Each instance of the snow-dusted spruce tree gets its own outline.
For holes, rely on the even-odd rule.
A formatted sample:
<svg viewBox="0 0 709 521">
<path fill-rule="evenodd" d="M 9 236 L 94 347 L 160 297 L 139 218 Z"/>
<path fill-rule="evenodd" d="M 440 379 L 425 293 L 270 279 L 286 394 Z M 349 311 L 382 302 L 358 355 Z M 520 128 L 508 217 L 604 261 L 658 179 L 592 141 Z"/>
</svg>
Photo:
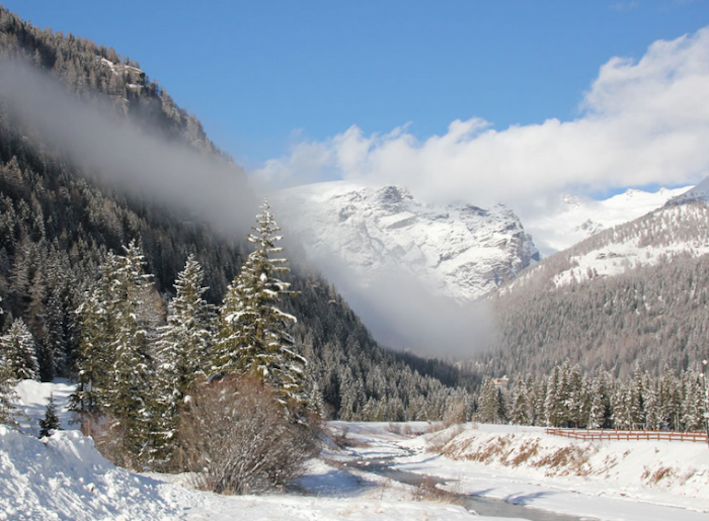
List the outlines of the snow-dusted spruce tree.
<svg viewBox="0 0 709 521">
<path fill-rule="evenodd" d="M 57 407 L 52 394 L 51 393 L 46 408 L 44 418 L 39 421 L 40 431 L 38 438 L 46 437 L 51 435 L 52 431 L 60 429 L 60 422 L 57 413 Z"/>
<path fill-rule="evenodd" d="M 208 355 L 212 335 L 210 328 L 213 318 L 213 307 L 202 296 L 208 288 L 202 285 L 204 278 L 203 269 L 192 254 L 187 260 L 183 271 L 179 273 L 174 285 L 176 293 L 168 306 L 167 324 L 160 329 L 157 347 L 159 362 L 158 372 L 160 377 L 170 388 L 170 393 L 179 400 L 183 397 L 186 390 L 192 383 L 198 374 L 204 373 L 204 364 Z"/>
<path fill-rule="evenodd" d="M 12 374 L 17 379 L 29 379 L 36 380 L 39 376 L 39 371 L 37 362 L 35 341 L 32 335 L 22 319 L 17 317 L 13 322 L 7 333 L 0 338 L 0 351 L 2 352 Z"/>
<path fill-rule="evenodd" d="M 10 402 L 13 397 L 15 379 L 10 366 L 9 360 L 4 350 L 0 348 L 0 424 L 11 423 L 13 418 L 13 408 Z M 0 308 L 0 315 L 2 311 Z"/>
<path fill-rule="evenodd" d="M 148 274 L 144 270 L 145 260 L 140 248 L 133 240 L 125 249 L 125 255 L 118 257 L 118 264 L 112 284 L 112 289 L 115 300 L 112 306 L 115 313 L 116 327 L 115 334 L 107 347 L 114 353 L 106 399 L 108 412 L 111 419 L 112 441 L 115 447 L 114 459 L 125 466 L 136 468 L 149 460 L 154 444 L 155 424 L 153 416 L 152 369 L 150 354 L 159 315 L 154 302 L 156 291 Z"/>
<path fill-rule="evenodd" d="M 10 402 L 14 392 L 14 379 L 8 360 L 4 351 L 0 349 L 0 424 L 11 423 L 13 416 L 13 408 Z M 3 314 L 3 310 L 0 308 L 0 314 Z"/>
<path fill-rule="evenodd" d="M 491 378 L 485 377 L 481 385 L 478 409 L 478 421 L 485 423 L 499 423 L 504 421 L 504 407 L 502 401 L 501 391 L 495 384 Z"/>
<path fill-rule="evenodd" d="M 526 425 L 530 423 L 529 406 L 529 400 L 526 387 L 522 379 L 518 379 L 515 385 L 512 395 L 510 417 L 510 423 L 521 425 Z"/>
<path fill-rule="evenodd" d="M 116 335 L 117 325 L 115 288 L 113 282 L 119 263 L 119 258 L 109 251 L 106 261 L 99 267 L 100 277 L 92 287 L 85 291 L 83 301 L 76 311 L 80 331 L 79 352 L 76 360 L 77 388 L 70 398 L 71 409 L 78 417 L 83 432 L 88 435 L 92 434 L 94 422 L 103 414 L 107 406 L 107 395 L 110 385 L 110 371 L 113 365 L 114 353 L 108 346 Z"/>
<path fill-rule="evenodd" d="M 157 349 L 158 360 L 156 373 L 158 393 L 155 400 L 156 430 L 162 442 L 154 457 L 158 460 L 167 461 L 173 453 L 177 439 L 178 412 L 187 390 L 198 375 L 204 375 L 204 365 L 207 359 L 212 335 L 210 328 L 213 318 L 213 306 L 202 297 L 208 288 L 202 285 L 204 277 L 203 269 L 192 254 L 187 259 L 184 270 L 179 273 L 175 284 L 176 294 L 168 306 L 167 324 L 160 328 Z"/>
<path fill-rule="evenodd" d="M 289 284 L 278 277 L 289 270 L 285 265 L 287 259 L 274 256 L 283 250 L 275 244 L 282 238 L 278 235 L 279 229 L 266 199 L 260 213 L 256 218 L 258 224 L 247 237 L 248 241 L 255 245 L 255 250 L 249 255 L 240 272 L 229 287 L 219 312 L 215 371 L 227 373 L 234 372 L 239 374 L 255 376 L 270 385 L 282 402 L 300 405 L 304 403 L 303 380 L 306 361 L 298 352 L 288 328 L 297 321 L 295 317 L 279 309 L 277 305 L 282 296 L 290 295 Z"/>
<path fill-rule="evenodd" d="M 600 428 L 604 425 L 605 417 L 604 392 L 601 378 L 598 376 L 592 380 L 590 391 L 590 405 L 587 425 L 589 428 L 596 429 Z"/>
</svg>

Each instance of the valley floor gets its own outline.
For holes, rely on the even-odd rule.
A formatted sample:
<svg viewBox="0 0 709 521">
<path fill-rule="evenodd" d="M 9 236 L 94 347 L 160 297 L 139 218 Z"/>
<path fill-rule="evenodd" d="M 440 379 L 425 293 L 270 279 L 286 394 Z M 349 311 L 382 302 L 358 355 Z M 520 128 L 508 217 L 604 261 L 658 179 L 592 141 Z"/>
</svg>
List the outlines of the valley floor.
<svg viewBox="0 0 709 521">
<path fill-rule="evenodd" d="M 545 435 L 542 429 L 502 426 L 466 426 L 417 435 L 431 426 L 424 423 L 401 424 L 332 422 L 329 427 L 334 438 L 346 444 L 345 450 L 330 444 L 319 459 L 310 462 L 306 474 L 289 493 L 265 496 L 224 497 L 189 488 L 187 475 L 134 475 L 110 464 L 93 449 L 93 442 L 76 431 L 60 432 L 43 441 L 0 426 L 0 520 L 173 520 L 206 521 L 290 519 L 299 520 L 456 520 L 473 518 L 472 508 L 483 514 L 475 519 L 501 519 L 492 515 L 539 520 L 592 519 L 634 521 L 696 521 L 709 519 L 709 450 L 705 444 L 657 442 L 607 442 L 591 445 Z M 32 382 L 21 383 L 19 406 L 28 414 L 23 428 L 30 429 L 51 390 L 60 403 L 67 388 Z M 470 495 L 494 499 L 455 505 Z M 537 509 L 565 513 L 572 517 L 552 517 Z M 436 492 L 440 488 L 450 491 L 448 495 Z"/>
</svg>

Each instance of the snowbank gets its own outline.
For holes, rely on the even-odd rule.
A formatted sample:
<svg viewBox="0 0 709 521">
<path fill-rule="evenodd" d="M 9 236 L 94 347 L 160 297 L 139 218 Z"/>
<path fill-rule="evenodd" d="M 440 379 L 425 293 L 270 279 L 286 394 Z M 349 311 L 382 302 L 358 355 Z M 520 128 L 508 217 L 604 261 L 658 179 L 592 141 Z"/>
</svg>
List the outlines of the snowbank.
<svg viewBox="0 0 709 521">
<path fill-rule="evenodd" d="M 427 451 L 439 453 L 445 457 L 428 463 L 439 470 L 438 474 L 458 478 L 456 486 L 465 488 L 465 477 L 483 474 L 502 477 L 509 482 L 524 482 L 558 490 L 567 490 L 595 497 L 632 499 L 644 502 L 709 512 L 709 450 L 704 443 L 656 441 L 605 441 L 587 442 L 548 435 L 540 428 L 508 426 L 484 425 L 474 428 L 469 425 L 463 429 L 454 427 L 408 442 L 409 446 L 425 447 Z"/>
<path fill-rule="evenodd" d="M 148 478 L 135 475 L 116 467 L 103 458 L 94 448 L 93 441 L 77 431 L 60 431 L 42 441 L 0 425 L 0 520 L 74 520 L 78 521 L 115 520 L 162 520 L 178 519 L 182 509 L 174 497 L 178 490 L 181 494 L 190 493 L 170 485 Z"/>
<path fill-rule="evenodd" d="M 502 433 L 476 429 L 466 429 L 445 443 L 441 451 L 443 455 L 456 460 L 476 461 L 490 465 L 521 469 L 527 476 L 544 477 L 572 477 L 612 484 L 620 490 L 632 489 L 639 492 L 645 488 L 650 495 L 659 489 L 675 495 L 696 498 L 709 498 L 709 450 L 704 443 L 657 441 L 602 441 L 586 442 L 548 435 L 538 430 Z M 430 435 L 430 441 L 435 444 L 451 432 L 446 431 L 435 435 Z"/>
</svg>

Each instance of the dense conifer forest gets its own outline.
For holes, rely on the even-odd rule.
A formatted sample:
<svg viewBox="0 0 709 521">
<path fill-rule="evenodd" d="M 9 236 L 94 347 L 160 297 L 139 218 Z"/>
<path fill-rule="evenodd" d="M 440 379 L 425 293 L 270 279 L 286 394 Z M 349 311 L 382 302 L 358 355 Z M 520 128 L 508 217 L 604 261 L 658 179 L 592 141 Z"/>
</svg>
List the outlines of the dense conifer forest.
<svg viewBox="0 0 709 521">
<path fill-rule="evenodd" d="M 709 236 L 709 208 L 701 202 L 693 202 L 680 208 L 660 209 L 637 220 L 602 232 L 523 271 L 515 281 L 490 299 L 495 310 L 497 336 L 487 352 L 477 358 L 471 368 L 484 374 L 499 375 L 529 372 L 534 375 L 548 373 L 554 365 L 567 359 L 587 372 L 603 369 L 623 378 L 633 374 L 637 366 L 658 376 L 667 367 L 676 374 L 686 370 L 697 370 L 703 359 L 709 359 L 709 316 L 706 311 L 709 300 L 709 257 L 692 252 L 692 244 L 706 244 Z M 557 284 L 558 275 L 574 269 L 575 257 L 606 255 L 604 262 L 618 264 L 621 273 L 611 276 L 601 276 L 591 272 L 579 279 Z M 613 250 L 614 244 L 637 243 L 639 256 L 644 257 L 643 248 L 668 251 L 653 265 L 629 265 L 628 261 L 604 252 Z M 672 245 L 683 246 L 677 253 L 672 253 Z"/>
</svg>

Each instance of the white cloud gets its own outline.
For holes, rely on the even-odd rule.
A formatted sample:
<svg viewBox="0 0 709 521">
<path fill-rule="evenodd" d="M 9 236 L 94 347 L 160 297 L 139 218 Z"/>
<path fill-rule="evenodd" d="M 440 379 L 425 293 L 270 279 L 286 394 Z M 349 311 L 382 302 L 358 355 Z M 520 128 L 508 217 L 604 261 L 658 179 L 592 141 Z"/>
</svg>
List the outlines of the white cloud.
<svg viewBox="0 0 709 521">
<path fill-rule="evenodd" d="M 482 205 L 502 201 L 524 212 L 525 205 L 552 192 L 569 191 L 579 193 L 614 187 L 637 186 L 655 183 L 676 185 L 696 182 L 709 172 L 709 27 L 674 40 L 654 42 L 639 61 L 614 57 L 600 68 L 599 74 L 584 97 L 580 116 L 572 121 L 547 120 L 542 123 L 496 130 L 481 118 L 452 122 L 444 135 L 418 140 L 402 126 L 387 134 L 366 135 L 356 126 L 323 142 L 301 142 L 293 146 L 289 156 L 268 162 L 256 175 L 284 184 L 298 184 L 323 179 L 341 178 L 375 184 L 396 183 L 408 186 L 418 198 L 442 201 L 462 199 Z"/>
</svg>

